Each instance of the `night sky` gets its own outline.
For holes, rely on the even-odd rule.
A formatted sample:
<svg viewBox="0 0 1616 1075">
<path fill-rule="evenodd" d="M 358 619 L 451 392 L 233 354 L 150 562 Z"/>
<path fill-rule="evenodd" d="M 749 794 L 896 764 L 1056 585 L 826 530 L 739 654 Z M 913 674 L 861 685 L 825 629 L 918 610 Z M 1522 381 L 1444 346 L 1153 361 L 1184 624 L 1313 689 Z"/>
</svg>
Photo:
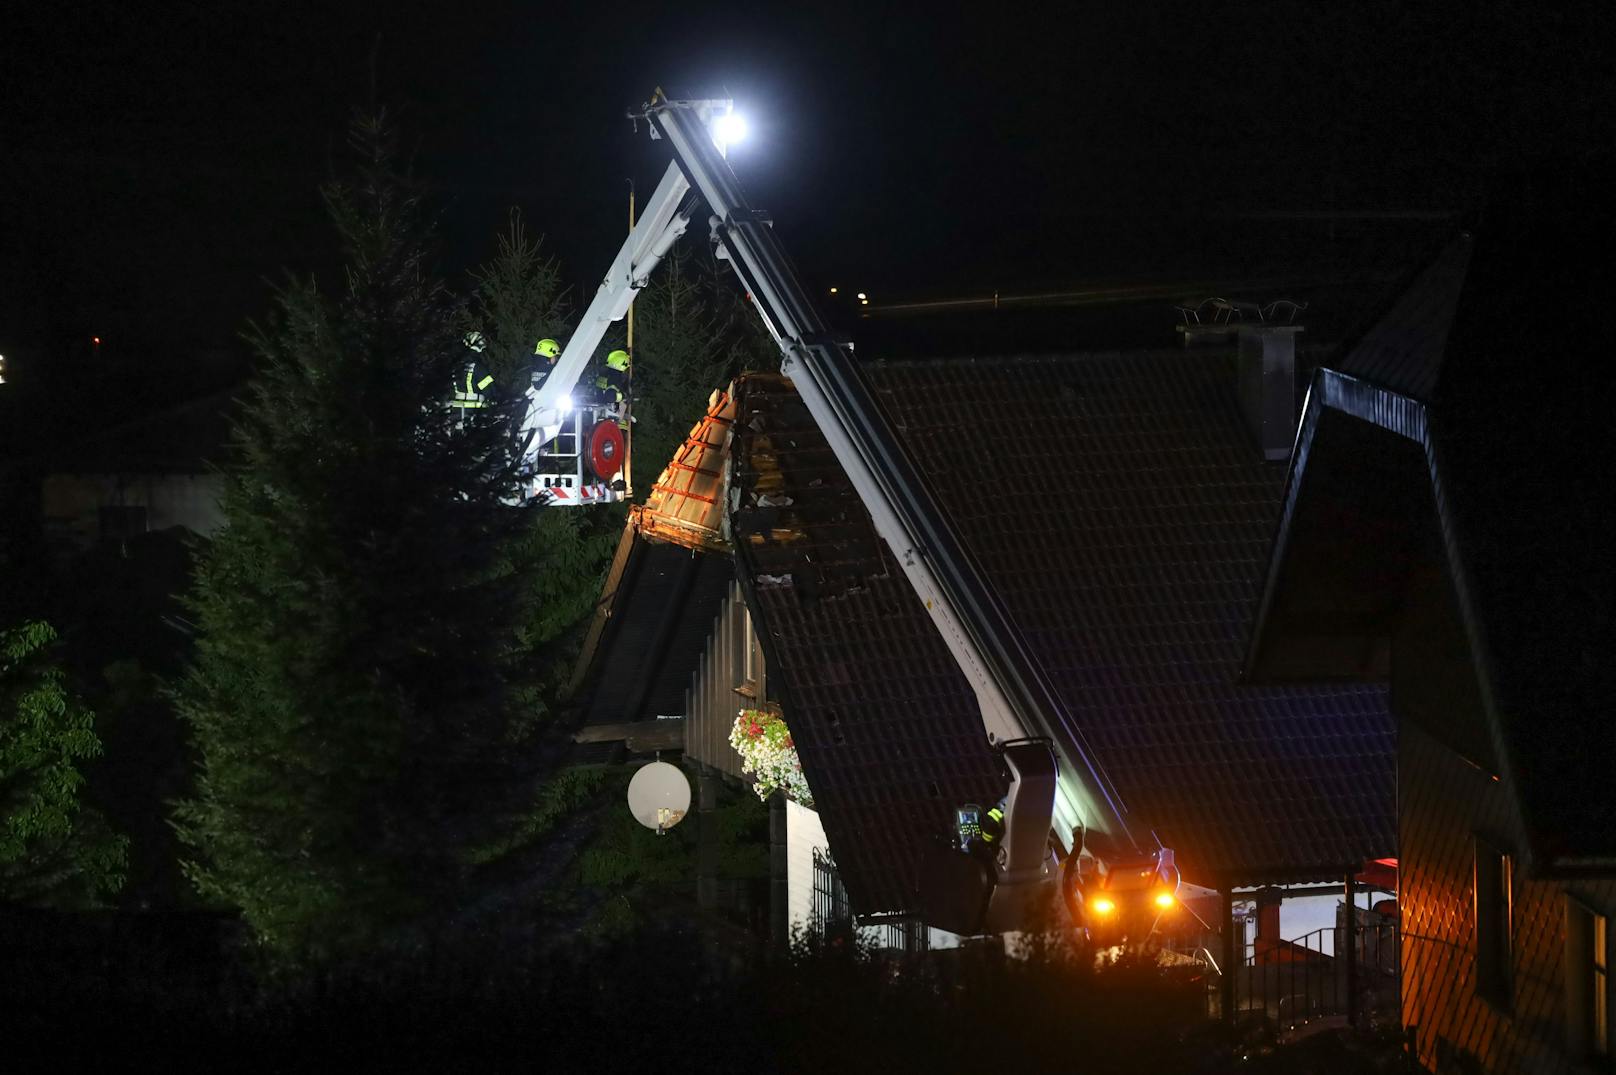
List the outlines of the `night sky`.
<svg viewBox="0 0 1616 1075">
<path fill-rule="evenodd" d="M 463 3 L 447 4 L 39 4 L 0 23 L 0 344 L 24 384 L 122 384 L 149 371 L 168 399 L 235 374 L 241 324 L 266 309 L 270 281 L 287 268 L 330 274 L 333 243 L 314 188 L 340 168 L 350 109 L 374 96 L 397 116 L 418 173 L 441 198 L 444 270 L 454 275 L 485 256 L 512 203 L 563 261 L 581 307 L 621 237 L 628 177 L 649 190 L 667 157 L 621 116 L 660 83 L 674 96 L 729 91 L 752 118 L 753 138 L 732 155 L 736 169 L 809 278 L 895 295 L 1169 272 L 1195 257 L 1197 225 L 1273 212 L 1462 209 L 1476 200 L 1492 168 L 1524 159 L 1585 156 L 1609 144 L 1615 98 L 1590 43 L 1611 40 L 1609 5 L 1437 4 L 1230 5 L 1076 4 L 1016 20 L 997 16 L 1014 5 L 974 5 L 978 19 L 946 18 L 950 5 L 748 5 Z"/>
</svg>

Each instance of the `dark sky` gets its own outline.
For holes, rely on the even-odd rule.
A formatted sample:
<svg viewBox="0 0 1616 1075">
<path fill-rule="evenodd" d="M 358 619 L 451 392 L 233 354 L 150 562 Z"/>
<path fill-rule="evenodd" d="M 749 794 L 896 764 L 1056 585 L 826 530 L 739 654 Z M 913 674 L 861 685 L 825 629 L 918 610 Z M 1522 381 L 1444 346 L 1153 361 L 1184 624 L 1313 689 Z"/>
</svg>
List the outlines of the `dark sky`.
<svg viewBox="0 0 1616 1075">
<path fill-rule="evenodd" d="M 510 204 L 520 205 L 585 297 L 622 233 L 626 178 L 651 186 L 667 158 L 620 117 L 659 83 L 675 94 L 727 88 L 753 118 L 754 139 L 734 152 L 735 167 L 808 276 L 891 293 L 1172 270 L 1192 245 L 1193 222 L 1256 211 L 1452 208 L 1471 200 L 1487 168 L 1520 156 L 1585 153 L 1608 142 L 1615 99 L 1589 44 L 1611 40 L 1606 5 L 1475 4 L 1071 4 L 1015 19 L 1001 14 L 1021 5 L 972 4 L 973 19 L 948 18 L 952 5 L 775 5 L 482 3 L 37 4 L 0 31 L 0 351 L 66 363 L 93 333 L 106 338 L 100 362 L 129 364 L 235 344 L 242 321 L 265 310 L 268 277 L 330 265 L 331 241 L 314 188 L 341 166 L 346 118 L 371 92 L 396 113 L 421 175 L 443 199 L 444 268 L 455 272 L 483 257 Z"/>
</svg>

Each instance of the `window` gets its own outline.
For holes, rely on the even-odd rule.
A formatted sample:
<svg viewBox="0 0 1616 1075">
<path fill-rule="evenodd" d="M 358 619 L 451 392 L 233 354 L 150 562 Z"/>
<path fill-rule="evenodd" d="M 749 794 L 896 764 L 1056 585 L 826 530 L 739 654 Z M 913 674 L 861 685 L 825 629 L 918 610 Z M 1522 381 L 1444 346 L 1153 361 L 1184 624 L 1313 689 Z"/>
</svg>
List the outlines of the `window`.
<svg viewBox="0 0 1616 1075">
<path fill-rule="evenodd" d="M 1477 995 L 1500 1007 L 1509 1008 L 1511 992 L 1512 910 L 1512 858 L 1478 837 L 1475 842 L 1474 896 L 1475 942 L 1475 986 Z"/>
<path fill-rule="evenodd" d="M 142 505 L 125 506 L 121 505 L 103 505 L 98 508 L 100 539 L 109 541 L 125 540 L 147 532 L 147 508 Z"/>
<path fill-rule="evenodd" d="M 1567 1001 L 1569 1043 L 1573 1056 L 1607 1060 L 1611 1057 L 1609 969 L 1610 963 L 1609 917 L 1568 898 L 1566 939 Z"/>
<path fill-rule="evenodd" d="M 734 688 L 737 693 L 759 702 L 764 701 L 762 657 L 761 648 L 749 610 L 736 597 L 736 606 L 739 612 L 737 620 L 738 630 L 737 642 L 739 650 L 736 668 L 739 674 L 739 681 Z"/>
</svg>

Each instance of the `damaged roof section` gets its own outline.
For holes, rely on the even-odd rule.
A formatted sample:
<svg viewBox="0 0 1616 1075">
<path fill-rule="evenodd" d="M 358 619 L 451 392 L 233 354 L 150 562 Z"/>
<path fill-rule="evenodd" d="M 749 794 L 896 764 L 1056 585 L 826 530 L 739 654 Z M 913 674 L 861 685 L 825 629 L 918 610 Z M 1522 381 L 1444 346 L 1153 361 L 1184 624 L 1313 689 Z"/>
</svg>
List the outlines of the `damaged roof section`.
<svg viewBox="0 0 1616 1075">
<path fill-rule="evenodd" d="M 1236 684 L 1244 642 L 1284 486 L 1284 467 L 1263 462 L 1237 408 L 1232 353 L 1176 350 L 892 363 L 864 367 L 878 400 L 973 557 L 1005 603 L 1131 812 L 1152 824 L 1194 881 L 1316 879 L 1394 850 L 1394 731 L 1379 687 L 1250 688 Z M 804 411 L 799 425 L 779 380 L 755 388 L 750 378 L 739 387 L 735 533 L 792 728 L 849 893 L 860 911 L 906 910 L 926 834 L 945 831 L 959 801 L 992 801 L 1005 787 L 987 748 L 973 693 L 882 543 L 869 544 L 869 519 Z M 747 485 L 789 499 L 773 517 Z"/>
<path fill-rule="evenodd" d="M 911 864 L 927 839 L 950 822 L 954 807 L 968 801 L 992 803 L 1006 784 L 985 739 L 973 692 L 888 551 L 823 436 L 788 380 L 776 375 L 752 375 L 740 382 L 732 479 L 733 526 L 740 570 L 772 673 L 770 692 L 780 697 L 844 882 L 860 911 L 909 909 L 913 904 Z"/>
<path fill-rule="evenodd" d="M 748 569 L 766 585 L 788 583 L 805 603 L 862 589 L 868 576 L 882 574 L 880 542 L 869 516 L 807 408 L 786 377 L 756 373 L 745 378 L 745 404 L 739 418 L 744 431 L 736 444 L 732 487 L 733 521 Z"/>
<path fill-rule="evenodd" d="M 698 549 L 728 550 L 728 542 L 725 536 L 723 502 L 726 467 L 735 411 L 731 388 L 712 392 L 705 416 L 694 426 L 649 493 L 643 507 L 637 507 L 639 531 L 650 538 Z"/>
</svg>

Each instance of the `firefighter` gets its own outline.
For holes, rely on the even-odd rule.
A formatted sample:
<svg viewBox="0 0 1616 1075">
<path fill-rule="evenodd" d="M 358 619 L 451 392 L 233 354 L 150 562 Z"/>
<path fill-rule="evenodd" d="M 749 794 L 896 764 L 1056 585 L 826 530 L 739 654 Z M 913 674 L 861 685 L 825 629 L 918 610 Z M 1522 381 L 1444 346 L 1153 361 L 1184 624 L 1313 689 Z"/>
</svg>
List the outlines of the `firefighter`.
<svg viewBox="0 0 1616 1075">
<path fill-rule="evenodd" d="M 1000 845 L 1005 831 L 1003 802 L 990 808 L 982 817 L 980 823 L 980 839 L 985 844 L 996 851 Z"/>
<path fill-rule="evenodd" d="M 463 341 L 470 354 L 454 382 L 450 406 L 462 412 L 473 409 L 481 409 L 488 406 L 487 393 L 494 383 L 494 377 L 482 362 L 481 356 L 486 346 L 486 341 L 480 332 L 473 331 L 466 334 Z"/>
<path fill-rule="evenodd" d="M 534 352 L 534 357 L 530 375 L 531 387 L 536 390 L 542 386 L 552 371 L 561 353 L 561 347 L 554 338 L 544 338 L 537 341 Z"/>
<path fill-rule="evenodd" d="M 967 804 L 967 808 L 959 812 L 962 816 L 959 833 L 963 849 L 970 855 L 988 866 L 990 870 L 996 868 L 998 854 L 1005 833 L 1003 801 L 984 812 L 974 804 Z"/>
<path fill-rule="evenodd" d="M 620 415 L 623 410 L 628 384 L 630 358 L 627 350 L 612 350 L 606 357 L 605 369 L 595 380 L 599 401 L 604 404 L 616 407 Z"/>
</svg>

